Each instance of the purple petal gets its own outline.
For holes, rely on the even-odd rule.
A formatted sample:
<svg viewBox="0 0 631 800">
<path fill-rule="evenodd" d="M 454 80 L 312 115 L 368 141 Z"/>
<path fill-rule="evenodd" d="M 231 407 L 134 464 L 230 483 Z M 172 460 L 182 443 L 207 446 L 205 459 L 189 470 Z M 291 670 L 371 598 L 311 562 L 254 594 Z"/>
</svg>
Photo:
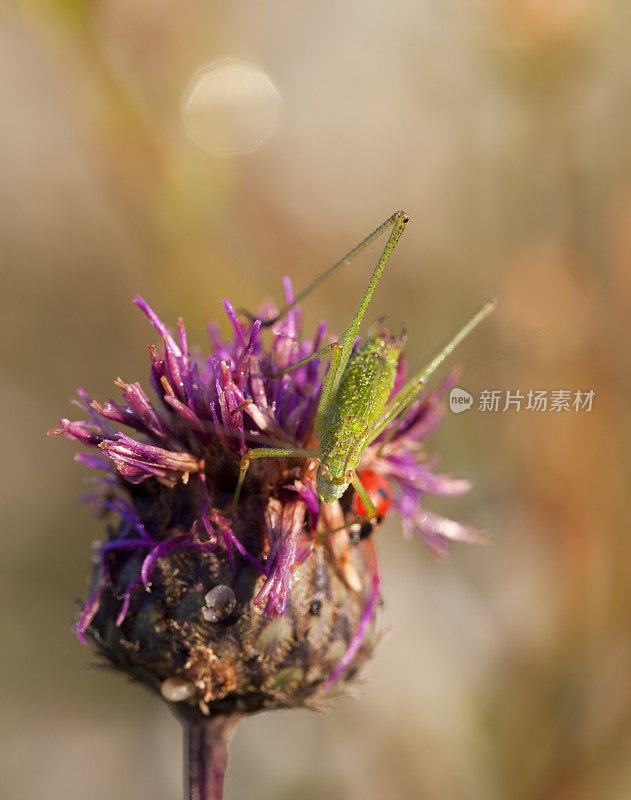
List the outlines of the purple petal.
<svg viewBox="0 0 631 800">
<path fill-rule="evenodd" d="M 243 349 L 235 367 L 236 383 L 242 389 L 246 371 L 248 368 L 260 330 L 261 324 L 261 320 L 255 320 L 252 327 L 249 340 L 247 344 Z"/>
<path fill-rule="evenodd" d="M 224 308 L 230 322 L 234 328 L 238 344 L 242 349 L 246 344 L 246 337 L 242 326 L 238 319 L 233 307 L 227 299 L 223 299 Z"/>
<path fill-rule="evenodd" d="M 141 569 L 141 574 L 142 582 L 148 591 L 151 585 L 149 578 L 158 560 L 167 556 L 171 551 L 187 542 L 190 538 L 190 533 L 185 533 L 161 543 L 152 549 L 152 551 L 147 555 L 143 561 Z"/>
<path fill-rule="evenodd" d="M 87 466 L 90 468 L 111 471 L 112 467 L 111 461 L 104 456 L 98 454 L 88 453 L 78 453 L 74 455 L 74 460 Z"/>
<path fill-rule="evenodd" d="M 92 591 L 81 612 L 76 628 L 76 632 L 80 643 L 86 646 L 85 633 L 95 616 L 99 608 L 102 595 L 106 587 L 105 581 L 103 575 Z"/>
<path fill-rule="evenodd" d="M 380 593 L 380 582 L 378 570 L 375 564 L 369 597 L 365 608 L 357 628 L 344 655 L 336 668 L 323 685 L 322 690 L 324 692 L 328 691 L 335 682 L 349 666 L 359 650 L 368 627 L 373 617 Z"/>
<path fill-rule="evenodd" d="M 281 505 L 279 501 L 269 503 L 266 515 L 270 553 L 267 560 L 267 579 L 253 601 L 254 605 L 261 605 L 266 600 L 265 613 L 271 616 L 276 613 L 281 614 L 285 612 L 293 581 L 293 568 L 297 558 L 299 538 L 303 528 L 306 505 L 304 501 L 296 499 Z"/>
<path fill-rule="evenodd" d="M 79 395 L 83 402 L 82 406 L 91 417 L 98 429 L 106 436 L 113 437 L 117 431 L 99 414 L 97 409 L 95 409 L 93 401 L 86 391 L 86 390 L 81 387 L 77 388 L 77 394 Z"/>
<path fill-rule="evenodd" d="M 436 535 L 456 542 L 477 543 L 485 543 L 489 538 L 484 532 L 425 510 L 419 509 L 413 519 L 414 528 L 421 536 L 426 537 Z"/>
<path fill-rule="evenodd" d="M 117 627 L 121 626 L 128 612 L 132 595 L 137 588 L 142 585 L 142 579 L 138 577 L 128 585 L 124 598 L 115 623 Z"/>
<path fill-rule="evenodd" d="M 94 424 L 83 421 L 72 422 L 68 419 L 62 418 L 60 421 L 60 428 L 49 430 L 47 435 L 64 435 L 68 438 L 75 440 L 85 445 L 98 446 L 104 439 L 104 434 L 94 431 Z"/>
<path fill-rule="evenodd" d="M 317 523 L 320 511 L 320 501 L 314 484 L 310 481 L 295 481 L 293 485 L 289 485 L 284 488 L 297 492 L 302 499 L 306 504 L 311 516 L 311 528 L 314 529 L 317 527 Z"/>
<path fill-rule="evenodd" d="M 134 303 L 144 312 L 149 319 L 152 325 L 156 328 L 163 338 L 169 345 L 176 356 L 181 356 L 181 352 L 178 346 L 166 327 L 146 301 L 137 294 L 134 299 Z"/>
</svg>

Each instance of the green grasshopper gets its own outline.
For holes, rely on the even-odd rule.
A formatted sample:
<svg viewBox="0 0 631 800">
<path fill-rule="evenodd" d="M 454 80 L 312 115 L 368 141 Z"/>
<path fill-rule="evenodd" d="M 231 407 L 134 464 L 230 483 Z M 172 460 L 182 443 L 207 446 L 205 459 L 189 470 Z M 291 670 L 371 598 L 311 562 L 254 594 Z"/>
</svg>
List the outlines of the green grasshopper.
<svg viewBox="0 0 631 800">
<path fill-rule="evenodd" d="M 279 376 L 330 353 L 330 365 L 324 380 L 315 419 L 314 430 L 320 444 L 312 449 L 264 447 L 248 449 L 241 458 L 239 477 L 232 504 L 233 512 L 236 507 L 251 459 L 281 457 L 317 459 L 316 490 L 321 501 L 327 504 L 334 503 L 352 485 L 362 501 L 370 519 L 377 517 L 377 511 L 356 472 L 366 447 L 384 432 L 388 426 L 407 411 L 421 392 L 427 380 L 463 339 L 495 309 L 495 300 L 486 301 L 448 343 L 419 373 L 415 375 L 390 399 L 396 377 L 399 358 L 405 342 L 405 336 L 397 338 L 385 331 L 372 330 L 353 353 L 353 348 L 366 310 L 391 255 L 408 221 L 408 216 L 400 210 L 381 224 L 376 230 L 299 294 L 272 319 L 264 322 L 265 327 L 275 323 L 339 268 L 346 265 L 385 231 L 392 229 L 382 254 L 349 325 L 337 340 L 273 375 Z"/>
</svg>

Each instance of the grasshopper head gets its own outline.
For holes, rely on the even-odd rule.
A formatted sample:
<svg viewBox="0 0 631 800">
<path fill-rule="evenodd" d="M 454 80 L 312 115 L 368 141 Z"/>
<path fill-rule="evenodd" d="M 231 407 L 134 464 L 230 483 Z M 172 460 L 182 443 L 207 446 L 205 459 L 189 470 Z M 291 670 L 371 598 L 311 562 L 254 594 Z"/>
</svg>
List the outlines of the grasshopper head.
<svg viewBox="0 0 631 800">
<path fill-rule="evenodd" d="M 329 504 L 339 499 L 345 492 L 353 476 L 353 471 L 335 470 L 330 464 L 325 461 L 321 461 L 316 476 L 316 487 L 318 495 L 324 503 Z"/>
</svg>

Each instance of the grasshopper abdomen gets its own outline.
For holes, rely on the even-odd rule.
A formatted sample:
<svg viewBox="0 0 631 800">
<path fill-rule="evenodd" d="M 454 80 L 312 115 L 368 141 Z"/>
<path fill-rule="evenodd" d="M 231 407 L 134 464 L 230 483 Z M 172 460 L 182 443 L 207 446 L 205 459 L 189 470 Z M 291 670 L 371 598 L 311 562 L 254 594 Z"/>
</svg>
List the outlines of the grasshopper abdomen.
<svg viewBox="0 0 631 800">
<path fill-rule="evenodd" d="M 401 340 L 384 331 L 367 337 L 351 355 L 327 412 L 320 442 L 321 463 L 317 474 L 317 488 L 320 495 L 327 502 L 332 502 L 344 493 L 360 461 L 375 424 L 382 415 L 386 404 L 393 390 L 402 344 Z"/>
</svg>

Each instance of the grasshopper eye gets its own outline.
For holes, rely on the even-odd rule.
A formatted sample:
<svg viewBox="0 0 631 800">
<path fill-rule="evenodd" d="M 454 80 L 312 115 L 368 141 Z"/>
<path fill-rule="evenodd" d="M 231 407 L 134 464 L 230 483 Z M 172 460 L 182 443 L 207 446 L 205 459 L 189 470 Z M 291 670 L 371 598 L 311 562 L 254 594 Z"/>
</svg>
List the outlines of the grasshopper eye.
<svg viewBox="0 0 631 800">
<path fill-rule="evenodd" d="M 347 470 L 345 475 L 346 479 L 350 482 L 353 478 L 355 473 L 354 474 L 354 470 L 350 469 L 348 470 Z"/>
</svg>

